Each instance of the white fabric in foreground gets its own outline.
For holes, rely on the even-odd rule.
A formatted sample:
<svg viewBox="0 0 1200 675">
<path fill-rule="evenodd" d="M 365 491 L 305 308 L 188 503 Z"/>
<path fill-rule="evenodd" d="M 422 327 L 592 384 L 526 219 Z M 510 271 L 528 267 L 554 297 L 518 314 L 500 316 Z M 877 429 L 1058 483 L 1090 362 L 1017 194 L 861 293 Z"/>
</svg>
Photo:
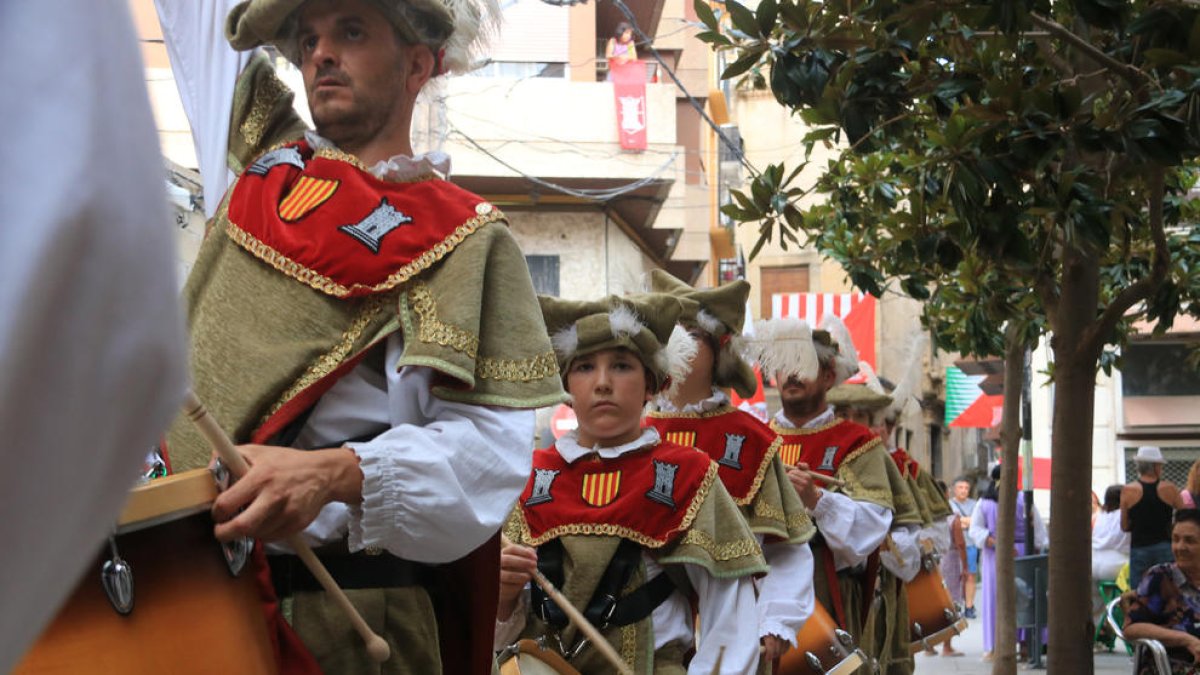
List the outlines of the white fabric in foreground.
<svg viewBox="0 0 1200 675">
<path fill-rule="evenodd" d="M 0 152 L 0 412 L 5 465 L 0 477 L 0 539 L 7 547 L 0 559 L 0 672 L 7 672 L 46 624 L 98 550 L 134 482 L 144 457 L 177 411 L 185 388 L 185 341 L 176 292 L 173 241 L 163 185 L 163 173 L 136 39 L 125 3 L 66 0 L 59 2 L 0 2 L 0 126 L 7 136 Z"/>
</svg>

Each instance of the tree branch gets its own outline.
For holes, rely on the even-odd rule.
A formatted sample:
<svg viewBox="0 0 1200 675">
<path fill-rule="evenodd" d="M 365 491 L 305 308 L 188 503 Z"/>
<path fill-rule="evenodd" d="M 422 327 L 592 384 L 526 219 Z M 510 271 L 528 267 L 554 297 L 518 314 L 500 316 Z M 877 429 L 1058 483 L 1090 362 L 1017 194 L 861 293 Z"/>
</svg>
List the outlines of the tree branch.
<svg viewBox="0 0 1200 675">
<path fill-rule="evenodd" d="M 1163 205 L 1165 193 L 1165 167 L 1157 166 L 1152 168 L 1148 180 L 1150 189 L 1149 206 L 1150 217 L 1149 224 L 1154 245 L 1150 275 L 1132 284 L 1121 291 L 1104 311 L 1097 322 L 1092 325 L 1085 333 L 1085 348 L 1099 350 L 1102 346 L 1105 336 L 1109 335 L 1121 318 L 1138 302 L 1150 297 L 1166 279 L 1169 270 L 1170 256 L 1163 220 Z"/>
<path fill-rule="evenodd" d="M 1088 58 L 1109 69 L 1135 85 L 1141 85 L 1149 82 L 1149 78 L 1138 69 L 1128 64 L 1121 63 L 1060 24 L 1031 11 L 1030 16 L 1035 24 L 1062 39 L 1081 51 Z"/>
</svg>

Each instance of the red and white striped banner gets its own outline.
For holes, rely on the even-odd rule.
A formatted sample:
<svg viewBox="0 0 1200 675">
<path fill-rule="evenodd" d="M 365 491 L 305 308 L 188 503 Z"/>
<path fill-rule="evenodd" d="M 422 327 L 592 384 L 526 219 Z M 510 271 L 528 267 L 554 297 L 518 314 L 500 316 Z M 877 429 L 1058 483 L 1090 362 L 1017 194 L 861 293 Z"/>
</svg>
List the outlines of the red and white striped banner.
<svg viewBox="0 0 1200 675">
<path fill-rule="evenodd" d="M 853 292 L 849 293 L 780 293 L 772 294 L 771 318 L 800 318 L 814 328 L 818 327 L 825 316 L 830 313 L 840 318 L 846 325 L 854 342 L 860 360 L 868 362 L 873 368 L 877 368 L 875 334 L 876 298 L 866 293 Z"/>
</svg>

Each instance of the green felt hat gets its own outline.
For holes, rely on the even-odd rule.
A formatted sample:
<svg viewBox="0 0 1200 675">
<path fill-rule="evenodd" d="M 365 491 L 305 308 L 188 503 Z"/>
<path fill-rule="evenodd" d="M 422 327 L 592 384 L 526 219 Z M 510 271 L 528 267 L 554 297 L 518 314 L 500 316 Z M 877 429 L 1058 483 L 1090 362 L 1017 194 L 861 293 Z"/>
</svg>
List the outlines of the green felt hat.
<svg viewBox="0 0 1200 675">
<path fill-rule="evenodd" d="M 650 275 L 652 292 L 669 294 L 681 299 L 683 309 L 678 322 L 689 328 L 697 328 L 711 335 L 718 344 L 713 380 L 715 386 L 732 388 L 745 398 L 753 397 L 758 385 L 753 369 L 740 355 L 730 338 L 740 335 L 745 320 L 746 302 L 752 287 L 747 281 L 739 280 L 711 289 L 696 289 L 662 270 L 654 269 Z"/>
<path fill-rule="evenodd" d="M 695 352 L 695 345 L 684 331 L 676 331 L 676 324 L 682 309 L 679 299 L 663 294 L 645 294 L 640 296 L 621 297 L 611 296 L 596 301 L 576 301 L 547 296 L 538 296 L 542 312 L 562 373 L 566 376 L 571 362 L 578 357 L 607 349 L 624 348 L 634 353 L 653 374 L 655 392 L 664 389 L 673 380 L 686 375 L 687 364 Z"/>
<path fill-rule="evenodd" d="M 428 45 L 436 54 L 441 53 L 442 72 L 464 72 L 469 69 L 473 53 L 477 52 L 498 23 L 499 9 L 495 0 L 365 0 L 382 13 L 407 43 Z M 228 15 L 225 28 L 226 38 L 234 49 L 242 51 L 269 44 L 294 63 L 299 63 L 299 52 L 295 40 L 297 25 L 297 12 L 307 0 L 245 0 L 234 7 Z"/>
</svg>

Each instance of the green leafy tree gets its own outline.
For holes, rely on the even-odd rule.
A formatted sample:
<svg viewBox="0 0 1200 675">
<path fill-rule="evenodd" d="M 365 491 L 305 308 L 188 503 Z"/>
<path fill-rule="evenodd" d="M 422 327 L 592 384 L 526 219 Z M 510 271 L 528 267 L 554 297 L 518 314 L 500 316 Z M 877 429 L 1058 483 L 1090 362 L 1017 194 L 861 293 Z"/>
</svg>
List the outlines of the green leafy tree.
<svg viewBox="0 0 1200 675">
<path fill-rule="evenodd" d="M 808 152 L 790 165 L 764 168 L 723 212 L 737 220 L 760 222 L 760 235 L 752 256 L 768 241 L 813 245 L 842 265 L 856 286 L 877 296 L 890 284 L 924 303 L 924 318 L 940 347 L 965 354 L 1003 355 L 1050 333 L 1054 381 L 1049 672 L 1092 672 L 1089 574 L 1089 523 L 1095 376 L 1098 367 L 1111 370 L 1135 320 L 1149 320 L 1161 334 L 1181 312 L 1200 316 L 1200 227 L 1187 192 L 1196 179 L 1188 164 L 1200 154 L 1200 10 L 1191 0 L 995 0 L 926 1 L 922 0 L 764 0 L 753 10 L 728 0 L 719 16 L 704 1 L 694 5 L 706 29 L 697 36 L 732 56 L 723 76 L 769 87 L 778 101 L 809 124 Z M 842 148 L 814 185 L 800 185 L 798 178 L 816 144 Z M 997 670 L 1015 671 L 1011 635 L 997 646 Z M 1010 514 L 1015 480 L 1006 476 L 1005 512 Z M 802 196 L 822 195 L 816 206 L 801 207 Z M 1014 425 L 1006 445 L 1015 452 Z M 1013 538 L 1010 523 L 1000 548 Z"/>
</svg>

